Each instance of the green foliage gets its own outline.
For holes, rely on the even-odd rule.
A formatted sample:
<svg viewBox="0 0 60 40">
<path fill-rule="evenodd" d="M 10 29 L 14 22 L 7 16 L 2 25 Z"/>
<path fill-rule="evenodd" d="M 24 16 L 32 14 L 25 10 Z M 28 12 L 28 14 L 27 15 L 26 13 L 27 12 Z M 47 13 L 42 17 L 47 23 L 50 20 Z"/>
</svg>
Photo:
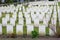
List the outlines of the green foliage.
<svg viewBox="0 0 60 40">
<path fill-rule="evenodd" d="M 51 1 L 55 1 L 53 0 L 48 0 Z"/>
<path fill-rule="evenodd" d="M 32 34 L 32 38 L 34 38 L 38 37 L 38 32 L 34 31 L 32 31 L 31 34 Z"/>
<path fill-rule="evenodd" d="M 60 2 L 58 2 L 59 7 L 60 6 Z"/>
<path fill-rule="evenodd" d="M 60 26 L 59 26 L 59 18 L 58 18 L 58 12 L 57 12 L 56 31 L 57 31 L 57 34 L 56 33 L 57 37 L 60 37 Z M 59 2 L 60 5 L 60 2 Z M 58 11 L 58 10 L 57 11 Z"/>
<path fill-rule="evenodd" d="M 43 21 L 38 22 L 41 24 L 43 24 Z"/>
<path fill-rule="evenodd" d="M 1 0 L 0 0 L 0 4 L 1 4 Z"/>
<path fill-rule="evenodd" d="M 2 23 L 2 16 L 0 19 L 0 23 Z"/>
<path fill-rule="evenodd" d="M 46 36 L 49 36 L 49 27 L 46 27 Z"/>
<path fill-rule="evenodd" d="M 28 2 L 28 0 L 23 0 L 26 2 Z"/>
<path fill-rule="evenodd" d="M 34 27 L 34 29 L 38 34 L 39 32 L 39 27 Z"/>
<path fill-rule="evenodd" d="M 5 17 L 6 14 L 2 12 L 2 17 Z"/>
<path fill-rule="evenodd" d="M 2 28 L 2 34 L 5 34 L 3 35 L 7 34 L 6 29 L 6 27 L 4 25 Z"/>
<path fill-rule="evenodd" d="M 6 3 L 13 3 L 13 0 L 6 0 Z"/>
<path fill-rule="evenodd" d="M 16 26 L 14 26 L 13 31 L 15 35 L 16 33 Z"/>
</svg>

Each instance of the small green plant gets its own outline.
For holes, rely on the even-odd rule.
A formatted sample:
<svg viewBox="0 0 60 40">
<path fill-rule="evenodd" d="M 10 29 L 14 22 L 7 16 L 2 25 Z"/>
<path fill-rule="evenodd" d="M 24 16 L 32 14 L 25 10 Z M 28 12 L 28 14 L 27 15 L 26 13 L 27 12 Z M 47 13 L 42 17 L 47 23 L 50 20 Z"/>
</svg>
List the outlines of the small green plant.
<svg viewBox="0 0 60 40">
<path fill-rule="evenodd" d="M 34 31 L 32 31 L 31 34 L 32 34 L 32 38 L 34 38 L 38 37 L 38 32 Z"/>
</svg>

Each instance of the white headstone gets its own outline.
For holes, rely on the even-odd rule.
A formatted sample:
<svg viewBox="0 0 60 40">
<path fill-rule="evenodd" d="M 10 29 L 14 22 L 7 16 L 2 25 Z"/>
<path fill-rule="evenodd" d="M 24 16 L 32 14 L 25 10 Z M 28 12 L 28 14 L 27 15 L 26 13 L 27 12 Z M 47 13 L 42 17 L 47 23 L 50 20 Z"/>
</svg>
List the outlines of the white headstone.
<svg viewBox="0 0 60 40">
<path fill-rule="evenodd" d="M 23 26 L 24 22 L 23 20 L 25 19 L 21 18 L 19 19 L 18 20 L 18 24 L 22 24 Z"/>
<path fill-rule="evenodd" d="M 23 34 L 23 25 L 17 25 L 16 28 L 16 33 L 19 35 Z"/>
<path fill-rule="evenodd" d="M 3 18 L 2 19 L 2 25 L 5 26 L 7 25 L 7 19 Z"/>
<path fill-rule="evenodd" d="M 6 17 L 5 17 L 9 22 L 9 18 L 10 18 L 8 13 L 7 15 L 6 13 Z"/>
<path fill-rule="evenodd" d="M 18 16 L 19 18 L 23 18 L 22 12 L 19 12 Z"/>
<path fill-rule="evenodd" d="M 35 19 L 34 22 L 34 26 L 37 27 L 39 26 L 39 19 Z"/>
<path fill-rule="evenodd" d="M 46 26 L 44 25 L 40 25 L 39 28 L 39 33 L 42 37 L 43 36 L 46 34 L 45 30 Z"/>
<path fill-rule="evenodd" d="M 0 24 L 0 34 L 2 34 L 2 24 Z"/>
<path fill-rule="evenodd" d="M 2 13 L 0 11 L 0 17 L 2 17 Z"/>
<path fill-rule="evenodd" d="M 26 18 L 26 24 L 31 24 L 31 18 Z"/>
<path fill-rule="evenodd" d="M 39 19 L 41 22 L 43 18 L 41 14 L 39 14 L 40 16 L 39 15 Z"/>
<path fill-rule="evenodd" d="M 7 33 L 9 34 L 13 33 L 13 26 L 8 24 L 7 27 Z"/>
<path fill-rule="evenodd" d="M 54 36 L 55 35 L 53 31 L 50 29 L 49 30 L 49 34 L 50 36 Z"/>
<path fill-rule="evenodd" d="M 28 35 L 31 34 L 32 31 L 34 31 L 34 26 L 32 25 L 27 25 L 27 33 Z"/>
<path fill-rule="evenodd" d="M 14 18 L 10 18 L 10 24 L 14 26 L 15 25 L 15 21 Z"/>
</svg>

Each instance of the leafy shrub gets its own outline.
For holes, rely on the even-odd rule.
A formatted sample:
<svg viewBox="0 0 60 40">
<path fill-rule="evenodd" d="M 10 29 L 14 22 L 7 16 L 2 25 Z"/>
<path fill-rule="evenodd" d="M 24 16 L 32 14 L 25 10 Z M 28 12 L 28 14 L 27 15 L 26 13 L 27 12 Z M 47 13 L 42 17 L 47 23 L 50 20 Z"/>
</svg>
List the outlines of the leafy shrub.
<svg viewBox="0 0 60 40">
<path fill-rule="evenodd" d="M 1 0 L 0 1 L 0 5 L 2 3 Z"/>
<path fill-rule="evenodd" d="M 31 34 L 32 34 L 32 38 L 34 38 L 38 37 L 38 32 L 34 31 L 32 31 Z"/>
</svg>

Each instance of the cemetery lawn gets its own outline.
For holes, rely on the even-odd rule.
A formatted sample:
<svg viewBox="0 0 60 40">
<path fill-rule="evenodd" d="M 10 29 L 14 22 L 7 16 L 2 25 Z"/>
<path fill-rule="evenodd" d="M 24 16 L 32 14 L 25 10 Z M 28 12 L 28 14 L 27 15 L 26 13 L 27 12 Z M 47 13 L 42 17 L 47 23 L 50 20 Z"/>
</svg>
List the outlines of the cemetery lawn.
<svg viewBox="0 0 60 40">
<path fill-rule="evenodd" d="M 6 27 L 4 25 L 2 28 L 2 32 L 3 36 L 5 34 L 7 34 L 6 29 Z"/>
<path fill-rule="evenodd" d="M 58 6 L 60 6 L 60 2 L 58 2 Z"/>
<path fill-rule="evenodd" d="M 0 18 L 0 22 L 2 25 L 2 18 Z"/>
<path fill-rule="evenodd" d="M 38 32 L 39 34 L 39 27 L 34 27 L 34 31 Z"/>
</svg>

